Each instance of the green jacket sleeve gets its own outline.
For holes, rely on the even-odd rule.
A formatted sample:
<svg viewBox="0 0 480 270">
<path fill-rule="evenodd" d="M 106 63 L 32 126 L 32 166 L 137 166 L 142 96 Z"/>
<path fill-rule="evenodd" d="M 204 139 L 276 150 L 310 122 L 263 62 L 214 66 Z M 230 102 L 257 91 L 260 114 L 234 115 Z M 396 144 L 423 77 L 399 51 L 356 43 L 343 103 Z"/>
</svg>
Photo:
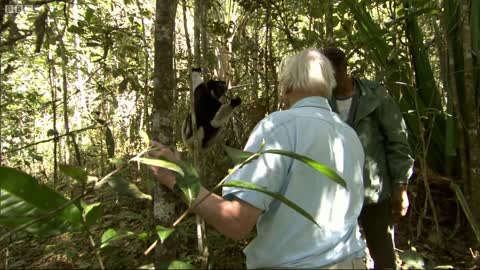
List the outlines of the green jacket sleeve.
<svg viewBox="0 0 480 270">
<path fill-rule="evenodd" d="M 382 101 L 377 110 L 380 127 L 385 137 L 386 161 L 392 183 L 407 183 L 412 174 L 414 161 L 408 141 L 408 137 L 406 125 L 403 118 L 400 110 L 398 106 L 391 96 L 382 88 Z"/>
</svg>

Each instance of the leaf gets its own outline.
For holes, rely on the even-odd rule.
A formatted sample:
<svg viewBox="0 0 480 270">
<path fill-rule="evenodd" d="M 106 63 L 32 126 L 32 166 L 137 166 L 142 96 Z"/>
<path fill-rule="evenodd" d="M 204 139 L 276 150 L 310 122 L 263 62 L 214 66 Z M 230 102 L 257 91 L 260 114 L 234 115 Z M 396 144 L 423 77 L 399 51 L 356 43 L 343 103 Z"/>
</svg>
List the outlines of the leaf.
<svg viewBox="0 0 480 270">
<path fill-rule="evenodd" d="M 83 29 L 76 25 L 70 25 L 72 26 L 68 27 L 67 31 L 71 33 L 82 34 L 84 32 Z"/>
<path fill-rule="evenodd" d="M 125 165 L 126 162 L 123 160 L 119 158 L 110 158 L 107 160 L 111 163 L 110 164 L 114 165 L 119 166 Z"/>
<path fill-rule="evenodd" d="M 124 233 L 118 233 L 115 229 L 111 228 L 110 228 L 103 233 L 101 237 L 101 244 L 100 248 L 104 248 L 111 244 L 112 241 L 115 241 L 126 237 L 135 235 L 135 233 L 128 231 Z"/>
<path fill-rule="evenodd" d="M 103 207 L 100 202 L 92 204 L 88 205 L 86 205 L 83 209 L 83 211 L 82 215 L 88 227 L 96 223 L 98 219 L 102 216 L 103 212 Z"/>
<path fill-rule="evenodd" d="M 92 8 L 88 7 L 87 7 L 85 15 L 85 20 L 89 23 L 91 23 L 91 20 L 94 14 L 94 12 Z"/>
<path fill-rule="evenodd" d="M 137 234 L 137 238 L 145 242 L 148 240 L 148 234 L 145 232 Z"/>
<path fill-rule="evenodd" d="M 257 185 L 252 183 L 238 180 L 234 180 L 220 186 L 227 187 L 233 187 L 247 189 L 252 190 L 266 194 L 272 197 L 288 206 L 301 215 L 315 224 L 320 228 L 320 226 L 311 215 L 299 206 L 282 195 L 278 193 L 272 192 L 263 187 Z"/>
<path fill-rule="evenodd" d="M 180 163 L 180 165 L 184 173 L 183 177 L 177 173 L 176 182 L 178 186 L 182 192 L 189 206 L 194 202 L 200 190 L 200 181 L 198 172 L 192 164 L 184 162 Z"/>
<path fill-rule="evenodd" d="M 88 179 L 88 173 L 79 167 L 77 166 L 70 165 L 64 164 L 60 164 L 59 167 L 60 171 L 66 175 L 76 180 L 82 184 L 86 183 Z"/>
<path fill-rule="evenodd" d="M 139 135 L 144 143 L 146 148 L 150 146 L 150 140 L 149 136 L 144 130 L 140 130 Z"/>
<path fill-rule="evenodd" d="M 101 244 L 100 248 L 103 248 L 109 245 L 110 241 L 114 240 L 117 236 L 118 238 L 118 234 L 116 230 L 112 228 L 110 228 L 102 234 L 101 239 Z"/>
<path fill-rule="evenodd" d="M 108 157 L 111 158 L 114 156 L 115 150 L 115 143 L 112 131 L 111 130 L 108 126 L 106 129 L 105 138 L 107 149 Z"/>
<path fill-rule="evenodd" d="M 244 151 L 230 147 L 226 146 L 224 146 L 224 149 L 227 154 L 232 160 L 235 164 L 237 164 L 245 161 L 255 154 L 255 153 Z"/>
<path fill-rule="evenodd" d="M 136 185 L 117 176 L 112 176 L 108 181 L 109 185 L 116 191 L 120 194 L 126 196 L 142 199 L 152 200 L 151 196 L 140 191 Z"/>
<path fill-rule="evenodd" d="M 312 3 L 312 6 L 309 11 L 309 15 L 313 18 L 321 18 L 324 16 L 325 12 L 325 8 L 323 7 L 322 6 L 320 1 L 316 1 Z"/>
<path fill-rule="evenodd" d="M 164 262 L 160 263 L 160 269 L 194 269 L 196 268 L 192 265 L 186 262 L 175 260 L 171 260 L 173 261 Z"/>
<path fill-rule="evenodd" d="M 30 204 L 6 191 L 1 190 L 0 203 L 1 207 L 0 212 L 0 225 L 13 229 L 26 223 L 32 220 L 32 218 L 39 217 L 45 214 L 46 212 Z M 71 226 L 67 221 L 59 218 L 52 218 L 45 221 L 37 222 L 25 228 L 26 231 L 37 235 L 51 235 L 65 232 L 69 230 Z"/>
<path fill-rule="evenodd" d="M 59 135 L 57 130 L 53 129 L 49 129 L 47 132 L 47 135 L 48 137 L 53 136 L 57 136 Z"/>
<path fill-rule="evenodd" d="M 422 256 L 419 255 L 416 251 L 412 250 L 407 250 L 399 254 L 400 259 L 403 261 L 405 269 L 424 269 L 425 267 L 425 262 Z"/>
<path fill-rule="evenodd" d="M 165 168 L 171 170 L 175 172 L 176 172 L 182 176 L 184 175 L 184 173 L 181 167 L 175 163 L 166 159 L 160 159 L 162 158 L 156 159 L 136 157 L 130 160 L 132 161 L 136 161 L 144 164 Z"/>
<path fill-rule="evenodd" d="M 140 269 L 148 269 L 155 270 L 154 264 L 152 262 L 151 264 L 143 265 L 137 268 Z"/>
<path fill-rule="evenodd" d="M 160 239 L 162 244 L 163 244 L 166 239 L 176 230 L 172 228 L 166 228 L 159 225 L 157 225 L 156 228 L 157 233 Z"/>
<path fill-rule="evenodd" d="M 58 213 L 48 219 L 42 220 L 26 228 L 27 231 L 38 234 L 63 232 L 68 229 L 76 230 L 82 227 L 82 217 L 79 208 L 74 204 L 65 205 L 70 201 L 44 184 L 39 184 L 37 180 L 31 176 L 21 171 L 12 168 L 4 167 L 0 167 L 0 189 L 2 189 L 0 200 L 1 206 L 1 214 L 0 223 L 9 227 L 16 227 L 29 221 L 33 218 L 41 216 L 58 210 Z"/>
<path fill-rule="evenodd" d="M 261 154 L 268 153 L 277 154 L 287 156 L 300 161 L 311 167 L 329 178 L 338 184 L 345 188 L 347 188 L 346 183 L 336 172 L 324 165 L 316 161 L 305 156 L 290 152 L 287 151 L 271 149 L 272 150 L 266 150 L 260 153 L 263 153 Z"/>
</svg>

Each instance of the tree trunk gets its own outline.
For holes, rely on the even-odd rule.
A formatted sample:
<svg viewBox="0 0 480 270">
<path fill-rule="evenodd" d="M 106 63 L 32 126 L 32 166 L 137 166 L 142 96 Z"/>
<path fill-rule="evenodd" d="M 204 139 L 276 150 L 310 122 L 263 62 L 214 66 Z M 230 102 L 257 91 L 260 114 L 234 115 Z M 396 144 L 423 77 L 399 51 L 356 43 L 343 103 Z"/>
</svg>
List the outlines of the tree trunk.
<svg viewBox="0 0 480 270">
<path fill-rule="evenodd" d="M 208 13 L 209 1 L 207 0 L 199 0 L 201 1 L 200 20 L 201 18 L 200 25 L 200 32 L 201 46 L 202 60 L 204 64 L 204 68 L 208 68 L 209 71 L 210 69 L 210 65 L 209 60 L 207 56 L 209 51 L 209 40 L 207 28 L 208 26 Z"/>
<path fill-rule="evenodd" d="M 52 129 L 54 132 L 53 136 L 55 136 L 53 143 L 53 188 L 55 189 L 57 185 L 58 179 L 58 169 L 57 171 L 58 165 L 57 153 L 58 137 L 58 132 L 56 128 L 57 115 L 56 94 L 55 76 L 54 65 L 52 57 L 49 48 L 47 48 L 47 62 L 49 66 L 49 87 L 51 88 L 52 104 Z"/>
<path fill-rule="evenodd" d="M 165 145 L 170 146 L 174 146 L 173 129 L 173 120 L 174 115 L 173 96 L 175 85 L 175 71 L 173 65 L 173 52 L 174 40 L 175 18 L 178 0 L 156 0 L 156 8 L 154 46 L 154 78 L 153 109 L 155 112 L 153 116 L 152 130 L 153 138 Z M 173 222 L 176 198 L 162 186 L 158 185 L 154 185 L 152 192 L 153 202 L 153 212 L 155 223 L 168 228 Z M 157 245 L 155 253 L 155 267 L 160 268 L 162 263 L 175 258 L 175 237 L 170 237 L 161 245 Z"/>
<path fill-rule="evenodd" d="M 470 204 L 473 206 L 480 205 L 480 148 L 478 118 L 478 111 L 476 101 L 475 87 L 473 74 L 474 70 L 471 32 L 471 28 L 469 16 L 470 12 L 470 0 L 462 0 L 462 14 L 463 22 L 462 26 L 463 46 L 464 73 L 465 93 L 465 115 L 469 158 L 469 181 L 468 185 L 470 186 Z M 472 207 L 476 221 L 480 223 L 480 209 L 476 207 Z"/>
<path fill-rule="evenodd" d="M 202 0 L 195 0 L 194 19 L 194 66 L 197 67 L 202 67 L 203 63 L 202 61 L 201 42 L 201 16 L 202 4 Z"/>
<path fill-rule="evenodd" d="M 183 22 L 184 26 L 185 38 L 187 50 L 187 59 L 188 67 L 193 67 L 193 57 L 192 53 L 190 37 L 188 25 L 187 6 L 187 2 L 186 0 L 182 0 Z"/>
</svg>

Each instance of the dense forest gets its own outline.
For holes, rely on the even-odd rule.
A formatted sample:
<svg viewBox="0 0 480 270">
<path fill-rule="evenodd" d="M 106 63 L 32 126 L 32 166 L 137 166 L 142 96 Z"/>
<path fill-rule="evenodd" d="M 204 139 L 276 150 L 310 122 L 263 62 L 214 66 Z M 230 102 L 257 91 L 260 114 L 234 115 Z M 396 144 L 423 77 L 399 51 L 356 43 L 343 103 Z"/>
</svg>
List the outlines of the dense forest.
<svg viewBox="0 0 480 270">
<path fill-rule="evenodd" d="M 30 268 L 151 268 L 160 266 L 174 268 L 245 268 L 242 249 L 249 241 L 231 241 L 207 226 L 200 218 L 190 213 L 181 200 L 155 183 L 146 165 L 156 162 L 144 156 L 150 138 L 178 148 L 189 165 L 185 169 L 191 178 L 200 179 L 204 186 L 219 192 L 219 182 L 235 164 L 222 146 L 241 149 L 257 121 L 279 108 L 278 74 L 283 58 L 303 49 L 337 46 L 346 52 L 352 76 L 380 81 L 399 104 L 409 130 L 409 141 L 415 156 L 415 170 L 409 186 L 410 210 L 396 228 L 397 251 L 403 268 L 478 268 L 480 264 L 480 60 L 480 0 L 346 0 L 342 1 L 230 0 L 103 0 L 0 0 L 0 61 L 0 266 L 5 269 Z M 229 88 L 228 96 L 241 96 L 242 103 L 222 132 L 221 137 L 209 151 L 191 151 L 182 143 L 181 126 L 192 106 L 191 67 L 201 67 L 206 79 L 226 80 Z"/>
</svg>

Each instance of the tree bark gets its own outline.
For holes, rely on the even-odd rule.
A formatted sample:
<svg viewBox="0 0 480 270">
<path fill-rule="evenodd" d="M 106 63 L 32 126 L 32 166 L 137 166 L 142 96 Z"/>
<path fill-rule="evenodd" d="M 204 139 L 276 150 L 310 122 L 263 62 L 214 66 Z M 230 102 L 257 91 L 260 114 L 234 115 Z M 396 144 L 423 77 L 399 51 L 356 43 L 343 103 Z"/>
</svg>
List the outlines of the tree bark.
<svg viewBox="0 0 480 270">
<path fill-rule="evenodd" d="M 473 56 L 470 19 L 469 18 L 471 1 L 467 0 L 462 0 L 462 15 L 463 21 L 462 25 L 463 47 L 465 95 L 465 113 L 468 149 L 469 151 L 469 172 L 470 200 L 470 205 L 475 206 L 480 204 L 480 145 L 479 136 L 478 113 L 476 101 L 475 87 L 473 74 L 474 72 Z M 475 219 L 480 223 L 480 208 L 473 207 Z"/>
<path fill-rule="evenodd" d="M 203 63 L 202 61 L 201 42 L 201 16 L 202 4 L 202 0 L 195 0 L 194 19 L 194 63 L 195 67 L 202 67 Z"/>
<path fill-rule="evenodd" d="M 153 138 L 165 145 L 170 146 L 174 146 L 173 129 L 174 124 L 173 119 L 174 116 L 173 95 L 175 87 L 175 72 L 173 64 L 174 53 L 173 52 L 174 41 L 175 19 L 178 0 L 156 0 L 156 7 L 155 28 L 154 35 L 154 59 L 153 108 L 155 112 L 153 116 L 152 130 Z M 176 198 L 163 187 L 157 184 L 152 191 L 153 205 L 154 222 L 168 228 L 173 223 Z M 170 237 L 161 245 L 157 245 L 155 252 L 155 268 L 162 268 L 162 263 L 175 258 L 174 237 Z"/>
<path fill-rule="evenodd" d="M 185 38 L 187 50 L 187 59 L 188 67 L 192 67 L 193 65 L 193 57 L 192 53 L 190 37 L 188 25 L 187 6 L 187 2 L 186 0 L 182 0 L 183 22 L 184 26 Z"/>
</svg>

